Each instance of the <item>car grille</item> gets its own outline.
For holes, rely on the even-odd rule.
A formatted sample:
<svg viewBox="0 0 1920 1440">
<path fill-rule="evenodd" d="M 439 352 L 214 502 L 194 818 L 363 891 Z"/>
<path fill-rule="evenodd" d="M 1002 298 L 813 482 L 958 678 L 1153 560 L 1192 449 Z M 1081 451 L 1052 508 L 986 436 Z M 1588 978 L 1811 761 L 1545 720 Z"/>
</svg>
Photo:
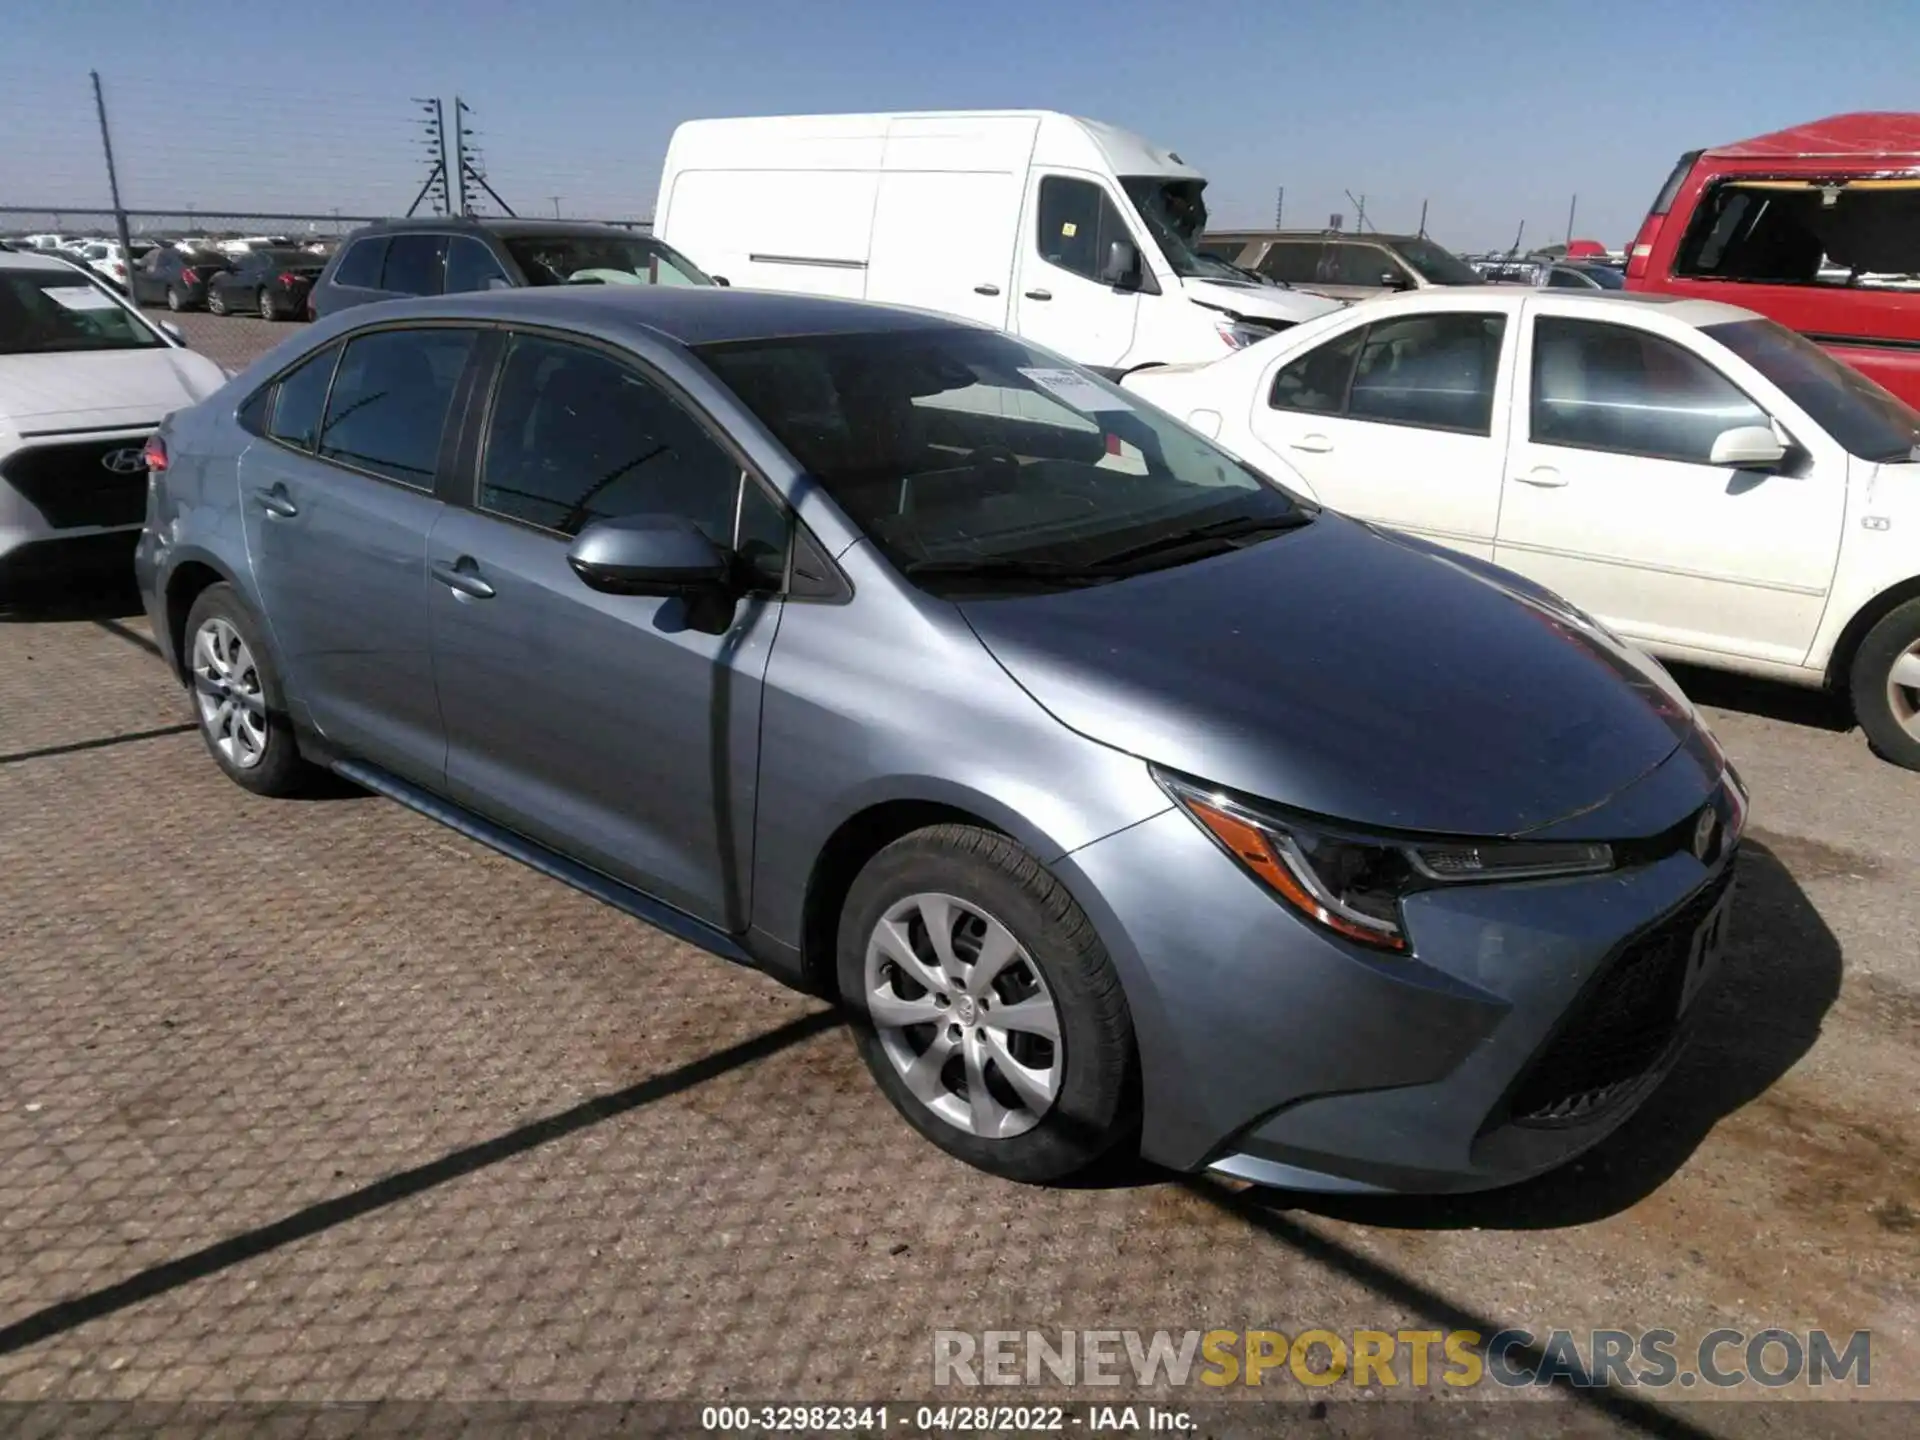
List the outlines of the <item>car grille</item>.
<svg viewBox="0 0 1920 1440">
<path fill-rule="evenodd" d="M 1665 919 L 1627 944 L 1577 1001 L 1562 1028 L 1535 1057 L 1510 1096 L 1506 1110 L 1512 1123 L 1534 1126 L 1559 1126 L 1583 1123 L 1629 1096 L 1669 1055 L 1679 1035 L 1679 1008 L 1693 936 L 1732 883 L 1733 867 L 1730 863 L 1720 877 Z"/>
<path fill-rule="evenodd" d="M 147 474 L 143 466 L 125 474 L 109 470 L 102 461 L 116 452 L 141 450 L 146 435 L 34 445 L 15 452 L 0 463 L 0 476 L 39 511 L 49 525 L 55 529 L 139 524 L 145 516 Z"/>
</svg>

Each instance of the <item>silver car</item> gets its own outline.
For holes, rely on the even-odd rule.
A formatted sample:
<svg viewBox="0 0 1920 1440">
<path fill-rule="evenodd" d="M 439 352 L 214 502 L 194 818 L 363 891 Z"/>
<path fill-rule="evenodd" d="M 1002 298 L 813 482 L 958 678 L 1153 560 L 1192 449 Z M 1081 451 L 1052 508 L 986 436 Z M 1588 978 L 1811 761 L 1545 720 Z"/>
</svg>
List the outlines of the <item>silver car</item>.
<svg viewBox="0 0 1920 1440">
<path fill-rule="evenodd" d="M 1124 1147 L 1164 1164 L 1291 1186 L 1426 1191 L 1492 1186 L 1554 1166 L 1607 1134 L 1658 1084 L 1684 1039 L 1723 938 L 1746 798 L 1718 748 L 1664 672 L 1566 604 L 1500 570 L 1321 511 L 1101 378 L 1005 334 L 917 312 L 807 296 L 614 287 L 500 292 L 352 309 L 319 324 L 163 427 L 137 569 L 156 636 L 191 695 L 213 760 L 251 791 L 286 794 L 325 766 L 721 956 L 842 1001 L 878 1085 L 919 1132 L 971 1164 L 1026 1181 L 1058 1180 Z"/>
</svg>

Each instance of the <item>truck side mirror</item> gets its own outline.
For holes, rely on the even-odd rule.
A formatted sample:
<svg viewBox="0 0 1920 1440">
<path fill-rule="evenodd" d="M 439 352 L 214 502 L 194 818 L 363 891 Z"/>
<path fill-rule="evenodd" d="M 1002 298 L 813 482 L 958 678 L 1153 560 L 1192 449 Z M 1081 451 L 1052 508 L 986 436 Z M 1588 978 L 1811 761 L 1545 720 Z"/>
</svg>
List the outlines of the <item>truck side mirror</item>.
<svg viewBox="0 0 1920 1440">
<path fill-rule="evenodd" d="M 1118 289 L 1139 289 L 1142 261 L 1138 249 L 1129 241 L 1117 239 L 1109 243 L 1104 261 L 1099 273 L 1100 282 Z"/>
</svg>

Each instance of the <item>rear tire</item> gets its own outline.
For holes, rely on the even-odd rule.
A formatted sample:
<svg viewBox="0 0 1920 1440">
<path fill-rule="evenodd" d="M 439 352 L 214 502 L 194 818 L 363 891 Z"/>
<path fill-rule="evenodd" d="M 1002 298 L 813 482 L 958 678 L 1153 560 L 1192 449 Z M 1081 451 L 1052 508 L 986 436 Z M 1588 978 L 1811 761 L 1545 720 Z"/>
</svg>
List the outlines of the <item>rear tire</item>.
<svg viewBox="0 0 1920 1440">
<path fill-rule="evenodd" d="M 303 793 L 320 773 L 300 755 L 294 729 L 284 707 L 284 693 L 265 640 L 265 629 L 230 584 L 218 583 L 202 591 L 191 608 L 184 631 L 186 659 L 196 718 L 209 754 L 232 781 L 253 793 L 266 796 L 285 796 Z"/>
<path fill-rule="evenodd" d="M 914 832 L 882 850 L 856 878 L 841 912 L 836 975 L 861 1055 L 885 1095 L 921 1134 L 950 1154 L 992 1174 L 1027 1183 L 1053 1183 L 1087 1170 L 1119 1147 L 1136 1143 L 1139 1123 L 1138 1064 L 1130 1013 L 1113 965 L 1090 922 L 1063 885 L 1011 839 L 984 829 L 950 823 Z"/>
<path fill-rule="evenodd" d="M 182 296 L 176 287 L 169 285 L 166 290 L 165 300 L 168 310 L 177 313 L 183 311 L 186 307 Z"/>
<path fill-rule="evenodd" d="M 210 288 L 208 292 L 207 305 L 209 312 L 217 316 L 224 316 L 229 312 L 223 295 L 217 290 Z"/>
<path fill-rule="evenodd" d="M 258 314 L 264 321 L 275 322 L 281 319 L 281 314 L 271 292 L 262 287 L 258 295 L 256 303 Z"/>
<path fill-rule="evenodd" d="M 1920 599 L 1913 599 L 1893 609 L 1870 629 L 1855 655 L 1849 678 L 1854 714 L 1875 750 L 1890 761 L 1908 769 L 1920 770 Z"/>
</svg>

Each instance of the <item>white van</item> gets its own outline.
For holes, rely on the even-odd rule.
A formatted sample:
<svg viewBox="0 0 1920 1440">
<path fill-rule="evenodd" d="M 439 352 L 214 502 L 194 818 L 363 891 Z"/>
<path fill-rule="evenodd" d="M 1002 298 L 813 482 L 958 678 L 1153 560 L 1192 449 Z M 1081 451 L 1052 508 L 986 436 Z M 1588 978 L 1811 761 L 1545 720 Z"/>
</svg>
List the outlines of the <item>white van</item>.
<svg viewBox="0 0 1920 1440">
<path fill-rule="evenodd" d="M 1123 130 L 1058 113 L 997 111 L 721 119 L 684 122 L 671 139 L 655 212 L 655 233 L 727 284 L 900 303 L 948 313 L 1004 328 L 1084 364 L 1121 371 L 1156 364 L 1204 362 L 1337 307 L 1339 303 L 1262 281 L 1192 248 L 1205 227 L 1204 177 L 1177 156 Z"/>
</svg>

